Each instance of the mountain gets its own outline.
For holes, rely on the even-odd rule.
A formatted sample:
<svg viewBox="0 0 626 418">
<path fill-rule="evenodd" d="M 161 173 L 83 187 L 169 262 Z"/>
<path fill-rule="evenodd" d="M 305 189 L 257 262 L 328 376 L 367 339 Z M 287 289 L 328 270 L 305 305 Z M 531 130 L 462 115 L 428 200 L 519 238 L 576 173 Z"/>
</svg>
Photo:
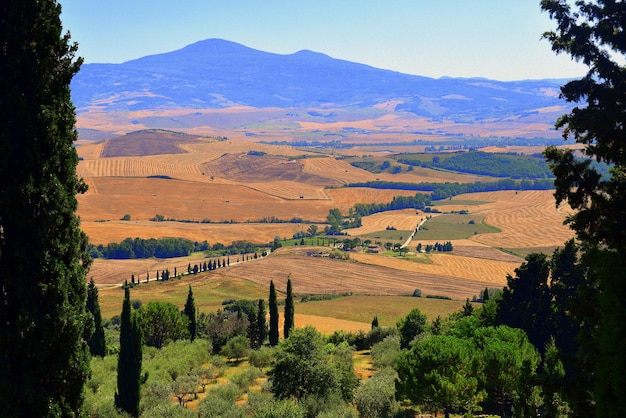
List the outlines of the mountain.
<svg viewBox="0 0 626 418">
<path fill-rule="evenodd" d="M 238 106 L 291 108 L 348 107 L 366 108 L 378 104 L 393 101 L 397 103 L 396 109 L 435 119 L 446 119 L 465 122 L 538 112 L 543 108 L 565 105 L 557 96 L 561 80 L 532 80 L 504 82 L 485 79 L 433 78 L 405 74 L 333 58 L 323 54 L 305 50 L 286 55 L 264 52 L 224 40 L 210 39 L 195 43 L 176 51 L 145 57 L 119 64 L 85 64 L 72 82 L 73 101 L 79 112 L 93 107 L 106 111 L 124 111 L 166 109 L 200 109 Z"/>
</svg>

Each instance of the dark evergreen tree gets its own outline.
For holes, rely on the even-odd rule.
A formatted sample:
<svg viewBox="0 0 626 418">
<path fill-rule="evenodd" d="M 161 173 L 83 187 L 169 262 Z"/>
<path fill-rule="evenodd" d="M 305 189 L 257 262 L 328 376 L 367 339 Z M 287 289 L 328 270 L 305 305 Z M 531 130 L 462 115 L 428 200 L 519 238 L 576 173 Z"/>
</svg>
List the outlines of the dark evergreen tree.
<svg viewBox="0 0 626 418">
<path fill-rule="evenodd" d="M 379 327 L 379 322 L 377 316 L 374 316 L 374 317 L 371 324 L 371 329 L 374 329 Z"/>
<path fill-rule="evenodd" d="M 131 311 L 130 296 L 130 288 L 125 284 L 125 295 L 120 321 L 120 349 L 118 357 L 117 378 L 117 390 L 115 394 L 115 406 L 132 416 L 137 417 L 139 414 L 139 408 L 141 381 L 142 351 L 142 336 L 136 312 Z"/>
<path fill-rule="evenodd" d="M 248 313 L 248 321 L 249 323 L 247 331 L 247 335 L 250 342 L 250 347 L 254 349 L 259 349 L 256 344 L 257 340 L 256 334 L 257 336 L 257 314 L 256 309 L 251 309 Z"/>
<path fill-rule="evenodd" d="M 502 298 L 498 304 L 496 320 L 499 325 L 506 325 L 513 328 L 520 328 L 526 332 L 531 343 L 542 353 L 548 341 L 552 331 L 547 324 L 549 320 L 551 307 L 551 297 L 548 285 L 549 271 L 549 263 L 545 254 L 534 253 L 528 255 L 525 262 L 515 270 L 515 277 L 507 275 L 507 287 L 503 289 Z"/>
<path fill-rule="evenodd" d="M 626 398 L 623 393 L 623 383 L 626 379 L 626 358 L 624 351 L 626 336 L 626 281 L 623 276 L 626 269 L 626 133 L 624 127 L 626 111 L 626 67 L 623 62 L 626 55 L 626 42 L 624 19 L 626 15 L 626 4 L 620 1 L 603 0 L 567 2 L 563 0 L 542 0 L 541 6 L 557 24 L 557 31 L 545 34 L 556 53 L 565 53 L 590 68 L 583 78 L 569 82 L 561 88 L 562 97 L 575 105 L 570 112 L 557 120 L 557 128 L 562 128 L 564 139 L 572 138 L 580 145 L 575 152 L 584 154 L 585 160 L 576 157 L 573 147 L 567 150 L 550 147 L 544 152 L 555 176 L 557 205 L 566 201 L 576 212 L 567 220 L 581 242 L 582 262 L 586 269 L 586 282 L 576 294 L 586 309 L 578 312 L 580 323 L 585 325 L 581 341 L 594 343 L 582 345 L 582 358 L 578 363 L 582 373 L 595 379 L 591 386 L 593 397 L 587 404 L 594 405 L 596 416 L 626 416 Z M 600 175 L 592 160 L 608 164 L 611 168 L 607 175 Z M 578 410 L 579 415 L 591 416 L 591 412 Z"/>
<path fill-rule="evenodd" d="M 482 295 L 482 302 L 485 303 L 490 299 L 488 288 L 485 288 Z"/>
<path fill-rule="evenodd" d="M 291 331 L 295 327 L 294 318 L 294 301 L 292 287 L 291 279 L 289 278 L 287 282 L 286 295 L 285 305 L 284 312 L 284 329 L 283 338 L 288 338 Z"/>
<path fill-rule="evenodd" d="M 106 354 L 106 342 L 102 320 L 101 312 L 98 299 L 98 290 L 92 277 L 88 286 L 87 299 L 87 310 L 92 314 L 95 327 L 94 332 L 88 342 L 89 348 L 92 356 L 97 356 L 104 357 Z"/>
<path fill-rule="evenodd" d="M 279 341 L 279 317 L 277 299 L 275 288 L 273 281 L 270 282 L 269 299 L 269 342 L 270 346 L 276 346 Z"/>
<path fill-rule="evenodd" d="M 473 305 L 470 302 L 468 297 L 466 300 L 465 306 L 464 304 L 462 314 L 464 317 L 471 316 L 473 315 L 474 309 Z"/>
<path fill-rule="evenodd" d="M 90 264 L 86 236 L 79 228 L 76 194 L 86 191 L 86 184 L 75 175 L 78 158 L 73 142 L 77 139 L 74 108 L 70 96 L 70 82 L 79 69 L 82 59 L 74 59 L 78 47 L 70 42 L 69 33 L 64 35 L 60 18 L 61 6 L 54 0 L 0 1 L 0 394 L 0 409 L 2 416 L 80 416 L 84 383 L 89 374 L 89 348 L 86 342 L 92 334 L 91 316 L 86 309 L 86 273 Z"/>
<path fill-rule="evenodd" d="M 254 344 L 255 348 L 260 348 L 264 343 L 268 333 L 268 329 L 267 324 L 265 303 L 263 299 L 259 299 L 258 304 L 256 328 L 255 337 L 256 340 Z"/>
<path fill-rule="evenodd" d="M 189 286 L 188 296 L 184 308 L 184 313 L 187 317 L 189 321 L 189 330 L 190 340 L 194 341 L 196 334 L 196 328 L 197 324 L 196 311 L 195 303 L 191 286 Z"/>
</svg>

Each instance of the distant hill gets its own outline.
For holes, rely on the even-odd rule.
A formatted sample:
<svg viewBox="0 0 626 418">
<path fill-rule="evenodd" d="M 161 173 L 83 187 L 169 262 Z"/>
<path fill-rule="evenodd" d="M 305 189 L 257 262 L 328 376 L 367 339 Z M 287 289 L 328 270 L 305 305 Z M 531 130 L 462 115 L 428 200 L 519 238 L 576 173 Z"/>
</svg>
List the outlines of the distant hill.
<svg viewBox="0 0 626 418">
<path fill-rule="evenodd" d="M 305 50 L 286 55 L 264 52 L 224 40 L 210 39 L 195 43 L 176 51 L 145 57 L 119 64 L 85 64 L 72 82 L 73 101 L 79 113 L 88 107 L 109 111 L 125 111 L 167 109 L 202 109 L 238 106 L 292 108 L 367 108 L 381 103 L 396 102 L 395 110 L 409 112 L 435 120 L 447 120 L 470 123 L 493 118 L 521 117 L 539 113 L 545 108 L 564 107 L 564 102 L 558 96 L 558 89 L 564 80 L 533 80 L 506 82 L 485 79 L 433 78 L 405 74 L 332 58 L 323 54 Z"/>
</svg>

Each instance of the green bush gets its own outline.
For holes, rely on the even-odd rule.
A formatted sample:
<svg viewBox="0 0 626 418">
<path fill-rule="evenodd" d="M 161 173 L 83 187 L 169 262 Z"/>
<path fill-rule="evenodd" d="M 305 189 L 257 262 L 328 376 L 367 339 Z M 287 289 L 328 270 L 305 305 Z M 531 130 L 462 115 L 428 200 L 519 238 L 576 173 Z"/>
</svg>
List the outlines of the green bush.
<svg viewBox="0 0 626 418">
<path fill-rule="evenodd" d="M 274 357 L 275 349 L 268 347 L 262 347 L 258 350 L 249 350 L 248 356 L 249 364 L 255 367 L 262 368 L 268 367 L 271 363 Z"/>
</svg>

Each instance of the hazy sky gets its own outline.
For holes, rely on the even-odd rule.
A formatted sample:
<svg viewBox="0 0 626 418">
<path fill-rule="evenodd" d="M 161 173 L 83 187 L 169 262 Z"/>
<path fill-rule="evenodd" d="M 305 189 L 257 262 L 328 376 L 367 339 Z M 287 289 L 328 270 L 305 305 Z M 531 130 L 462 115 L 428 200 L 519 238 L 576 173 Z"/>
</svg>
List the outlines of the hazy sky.
<svg viewBox="0 0 626 418">
<path fill-rule="evenodd" d="M 483 77 L 500 80 L 577 77 L 585 73 L 585 67 L 572 61 L 565 55 L 557 56 L 552 52 L 549 42 L 540 38 L 542 33 L 557 26 L 540 9 L 538 0 L 218 0 L 59 0 L 63 8 L 62 20 L 65 28 L 79 44 L 79 54 L 86 62 L 117 63 L 144 56 L 175 50 L 200 40 L 218 38 L 236 42 L 255 49 L 282 54 L 289 54 L 305 49 L 323 53 L 333 57 L 406 73 L 434 77 Z"/>
</svg>

